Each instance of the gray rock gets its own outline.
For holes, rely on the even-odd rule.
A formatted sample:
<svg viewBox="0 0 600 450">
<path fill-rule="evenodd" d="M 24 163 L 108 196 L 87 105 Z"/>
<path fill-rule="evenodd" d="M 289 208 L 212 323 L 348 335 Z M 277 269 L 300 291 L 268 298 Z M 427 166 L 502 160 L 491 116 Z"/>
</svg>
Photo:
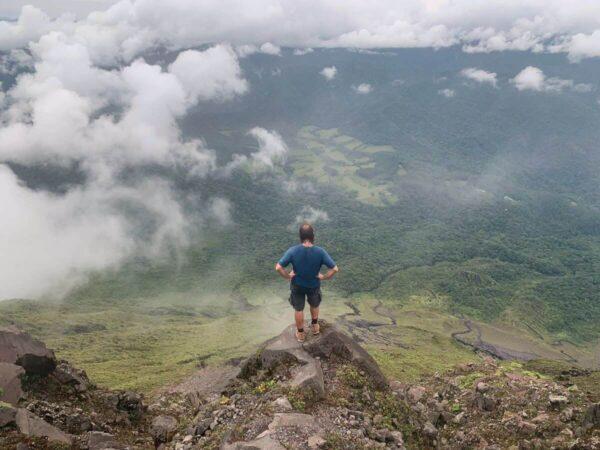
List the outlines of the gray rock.
<svg viewBox="0 0 600 450">
<path fill-rule="evenodd" d="M 459 425 L 464 423 L 466 419 L 464 410 L 463 412 L 458 413 L 452 420 L 452 422 Z"/>
<path fill-rule="evenodd" d="M 250 369 L 251 365 L 258 364 L 267 369 L 271 369 L 281 364 L 294 364 L 290 386 L 297 388 L 304 388 L 312 390 L 318 398 L 322 398 L 325 392 L 323 374 L 320 362 L 303 349 L 303 345 L 296 340 L 295 335 L 295 326 L 289 326 L 280 335 L 266 342 L 258 357 L 258 361 L 249 360 L 241 372 L 245 375 Z"/>
<path fill-rule="evenodd" d="M 482 394 L 478 394 L 475 399 L 475 403 L 478 408 L 483 411 L 492 411 L 495 409 L 496 405 L 496 401 L 492 398 Z"/>
<path fill-rule="evenodd" d="M 0 388 L 2 391 L 2 395 L 0 395 L 0 401 L 12 404 L 15 407 L 22 395 L 21 382 L 21 377 L 25 372 L 23 368 L 12 363 L 0 362 Z"/>
<path fill-rule="evenodd" d="M 295 413 L 276 413 L 272 422 L 269 424 L 268 429 L 272 431 L 281 428 L 291 427 L 306 428 L 315 430 L 319 430 L 320 428 L 317 424 L 313 416 L 307 414 Z"/>
<path fill-rule="evenodd" d="M 280 397 L 271 403 L 274 408 L 279 411 L 291 411 L 293 408 L 287 397 Z"/>
<path fill-rule="evenodd" d="M 430 422 L 426 422 L 423 426 L 423 432 L 426 436 L 430 438 L 434 438 L 437 437 L 437 430 L 434 425 Z"/>
<path fill-rule="evenodd" d="M 212 419 L 208 418 L 207 419 L 199 420 L 194 426 L 193 433 L 197 436 L 201 436 L 205 434 L 207 430 L 209 430 L 212 423 Z"/>
<path fill-rule="evenodd" d="M 49 350 L 42 342 L 34 339 L 28 334 L 20 331 L 14 328 L 0 328 L 0 362 L 4 362 L 18 365 L 24 368 L 27 374 L 46 375 L 55 370 L 56 364 L 56 359 L 53 351 Z"/>
<path fill-rule="evenodd" d="M 426 393 L 426 389 L 423 387 L 419 386 L 416 386 L 412 387 L 408 390 L 407 395 L 408 400 L 412 403 L 416 403 L 420 401 Z"/>
<path fill-rule="evenodd" d="M 322 323 L 320 335 L 312 336 L 303 344 L 303 348 L 314 357 L 329 358 L 334 355 L 351 362 L 365 372 L 368 379 L 372 382 L 374 386 L 380 389 L 387 388 L 388 384 L 387 380 L 381 371 L 378 365 L 369 353 L 354 340 L 345 334 L 335 326 L 327 323 Z"/>
<path fill-rule="evenodd" d="M 114 435 L 107 433 L 96 431 L 92 431 L 88 433 L 88 444 L 89 450 L 95 450 L 114 449 L 122 447 L 117 441 Z"/>
<path fill-rule="evenodd" d="M 476 386 L 476 391 L 480 393 L 484 393 L 488 392 L 490 388 L 486 383 L 482 382 L 478 382 Z"/>
<path fill-rule="evenodd" d="M 76 369 L 65 361 L 60 361 L 52 374 L 61 384 L 73 386 L 78 392 L 86 392 L 89 388 L 91 384 L 85 371 Z"/>
<path fill-rule="evenodd" d="M 35 437 L 46 437 L 49 441 L 58 442 L 70 445 L 72 441 L 71 437 L 57 428 L 24 409 L 20 408 L 17 412 L 16 417 L 16 424 L 20 432 L 26 436 Z"/>
<path fill-rule="evenodd" d="M 222 450 L 285 450 L 285 448 L 277 441 L 269 435 L 265 435 L 252 441 L 244 442 L 238 442 L 230 444 L 227 444 L 222 447 Z"/>
<path fill-rule="evenodd" d="M 144 406 L 143 401 L 141 395 L 132 391 L 126 391 L 121 393 L 120 393 L 118 397 L 117 408 L 128 413 L 131 419 L 136 420 L 140 419 L 144 411 Z"/>
<path fill-rule="evenodd" d="M 323 398 L 325 395 L 325 389 L 323 371 L 320 362 L 314 358 L 310 358 L 305 364 L 297 366 L 292 369 L 292 378 L 290 382 L 291 387 L 310 390 L 319 398 Z"/>
<path fill-rule="evenodd" d="M 584 427 L 600 427 L 600 403 L 595 403 L 588 408 L 585 414 L 584 421 Z"/>
<path fill-rule="evenodd" d="M 162 415 L 154 418 L 151 425 L 150 430 L 150 435 L 154 438 L 155 442 L 160 443 L 169 442 L 173 437 L 178 427 L 178 423 L 174 416 L 170 416 Z"/>
<path fill-rule="evenodd" d="M 9 404 L 0 402 L 0 428 L 1 428 L 7 425 L 15 423 L 16 416 L 17 412 L 16 408 Z"/>
<path fill-rule="evenodd" d="M 308 438 L 307 443 L 308 447 L 311 449 L 318 449 L 324 446 L 326 442 L 320 435 L 313 435 Z"/>
<path fill-rule="evenodd" d="M 561 408 L 568 403 L 568 399 L 566 396 L 549 394 L 549 401 L 550 405 L 554 408 L 560 409 Z"/>
</svg>

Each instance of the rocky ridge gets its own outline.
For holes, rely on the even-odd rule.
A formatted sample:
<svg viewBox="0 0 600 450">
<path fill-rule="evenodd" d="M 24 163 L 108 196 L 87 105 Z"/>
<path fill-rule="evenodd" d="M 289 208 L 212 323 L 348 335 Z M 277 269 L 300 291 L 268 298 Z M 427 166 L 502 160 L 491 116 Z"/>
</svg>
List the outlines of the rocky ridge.
<svg viewBox="0 0 600 450">
<path fill-rule="evenodd" d="M 222 367 L 205 367 L 182 383 L 165 389 L 148 400 L 133 392 L 111 391 L 94 386 L 83 372 L 56 358 L 42 343 L 15 329 L 0 329 L 0 448 L 146 449 L 153 448 L 180 450 L 205 449 L 358 449 L 362 448 L 535 449 L 600 449 L 600 407 L 585 389 L 580 389 L 569 375 L 557 378 L 524 369 L 520 363 L 501 364 L 488 356 L 479 363 L 460 366 L 449 372 L 426 377 L 417 384 L 403 384 L 386 378 L 370 355 L 355 341 L 332 325 L 323 322 L 321 335 L 310 335 L 303 345 L 295 341 L 292 326 L 267 342 L 253 355 L 243 361 L 233 361 Z"/>
</svg>

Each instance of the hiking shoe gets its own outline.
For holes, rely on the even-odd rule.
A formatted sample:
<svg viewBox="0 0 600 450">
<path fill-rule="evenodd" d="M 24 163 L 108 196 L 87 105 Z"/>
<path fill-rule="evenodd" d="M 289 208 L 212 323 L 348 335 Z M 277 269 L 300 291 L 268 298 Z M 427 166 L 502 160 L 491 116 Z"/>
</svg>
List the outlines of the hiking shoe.
<svg viewBox="0 0 600 450">
<path fill-rule="evenodd" d="M 305 332 L 296 331 L 295 335 L 298 342 L 303 343 L 305 340 Z"/>
<path fill-rule="evenodd" d="M 320 333 L 320 327 L 319 323 L 315 323 L 317 324 L 312 324 L 312 333 L 315 334 L 315 335 Z"/>
</svg>

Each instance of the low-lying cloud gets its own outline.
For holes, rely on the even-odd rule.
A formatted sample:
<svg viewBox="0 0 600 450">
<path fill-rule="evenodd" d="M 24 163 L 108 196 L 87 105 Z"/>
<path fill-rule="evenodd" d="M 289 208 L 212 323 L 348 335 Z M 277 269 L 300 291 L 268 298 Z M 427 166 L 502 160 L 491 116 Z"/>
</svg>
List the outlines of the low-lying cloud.
<svg viewBox="0 0 600 450">
<path fill-rule="evenodd" d="M 516 75 L 510 82 L 520 91 L 530 90 L 540 92 L 560 92 L 565 89 L 569 89 L 578 92 L 590 92 L 593 88 L 590 84 L 580 83 L 576 83 L 572 80 L 562 79 L 554 77 L 547 77 L 541 69 L 529 65 Z"/>
<path fill-rule="evenodd" d="M 33 297 L 46 293 L 62 294 L 93 271 L 116 266 L 134 254 L 151 258 L 161 255 L 178 255 L 201 225 L 208 220 L 226 224 L 231 221 L 230 206 L 226 198 L 180 198 L 165 178 L 158 175 L 123 176 L 125 172 L 143 174 L 146 166 L 157 165 L 177 171 L 188 177 L 223 176 L 223 169 L 217 166 L 215 154 L 198 139 L 183 139 L 177 122 L 190 108 L 205 102 L 226 102 L 248 91 L 235 51 L 228 45 L 217 45 L 202 51 L 190 50 L 180 53 L 166 70 L 139 59 L 118 68 L 102 68 L 94 64 L 86 46 L 59 32 L 51 32 L 29 46 L 34 70 L 19 75 L 14 86 L 6 93 L 0 118 L 0 194 L 4 210 L 0 218 L 0 271 L 3 275 L 0 285 L 0 298 Z M 59 193 L 27 187 L 5 163 L 16 163 L 27 166 L 62 166 L 68 169 L 76 164 L 86 180 Z M 273 168 L 285 155 L 287 148 L 277 133 L 254 127 L 249 133 L 257 140 L 258 150 L 247 157 L 247 164 L 254 170 Z"/>
<path fill-rule="evenodd" d="M 327 67 L 323 68 L 319 73 L 329 81 L 332 80 L 336 77 L 337 73 L 337 68 L 334 66 L 330 66 L 332 67 Z"/>
<path fill-rule="evenodd" d="M 357 86 L 352 86 L 353 89 L 356 93 L 365 95 L 371 93 L 373 89 L 372 85 L 371 85 L 367 83 L 362 83 Z"/>
<path fill-rule="evenodd" d="M 493 72 L 489 72 L 481 69 L 473 68 L 466 68 L 461 71 L 461 75 L 466 78 L 482 84 L 488 84 L 496 88 L 497 82 L 497 74 Z"/>
</svg>

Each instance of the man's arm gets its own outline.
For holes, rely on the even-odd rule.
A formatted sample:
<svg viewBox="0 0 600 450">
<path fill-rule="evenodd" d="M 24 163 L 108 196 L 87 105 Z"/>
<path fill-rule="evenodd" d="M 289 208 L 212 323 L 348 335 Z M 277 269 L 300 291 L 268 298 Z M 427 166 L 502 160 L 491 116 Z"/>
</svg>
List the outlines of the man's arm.
<svg viewBox="0 0 600 450">
<path fill-rule="evenodd" d="M 294 271 L 292 270 L 288 273 L 283 266 L 278 262 L 275 266 L 275 269 L 284 279 L 291 280 L 295 275 Z"/>
<path fill-rule="evenodd" d="M 336 264 L 334 267 L 330 269 L 324 274 L 319 273 L 318 276 L 319 280 L 328 280 L 332 278 L 339 270 L 338 266 Z"/>
<path fill-rule="evenodd" d="M 322 264 L 328 267 L 330 269 L 324 274 L 319 273 L 317 277 L 321 280 L 328 280 L 332 278 L 339 270 L 338 266 L 336 265 L 334 261 L 328 253 L 323 248 L 322 253 Z"/>
</svg>

